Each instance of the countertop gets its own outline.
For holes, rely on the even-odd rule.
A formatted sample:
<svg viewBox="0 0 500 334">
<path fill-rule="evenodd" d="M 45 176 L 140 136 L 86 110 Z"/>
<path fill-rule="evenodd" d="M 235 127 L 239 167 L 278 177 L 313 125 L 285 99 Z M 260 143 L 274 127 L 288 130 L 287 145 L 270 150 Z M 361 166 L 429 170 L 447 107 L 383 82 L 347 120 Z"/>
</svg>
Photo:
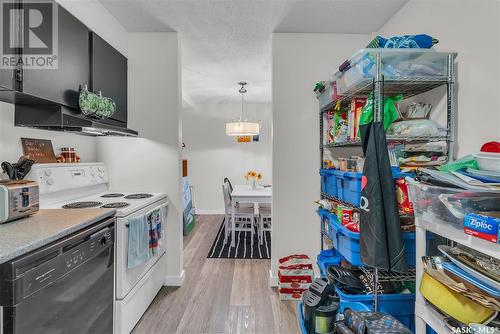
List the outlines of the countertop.
<svg viewBox="0 0 500 334">
<path fill-rule="evenodd" d="M 58 209 L 44 209 L 31 216 L 3 224 L 0 224 L 0 264 L 3 263 L 34 250 L 100 221 L 106 218 L 111 217 L 115 214 L 115 210 L 111 209 L 74 209 L 70 210 Z"/>
</svg>

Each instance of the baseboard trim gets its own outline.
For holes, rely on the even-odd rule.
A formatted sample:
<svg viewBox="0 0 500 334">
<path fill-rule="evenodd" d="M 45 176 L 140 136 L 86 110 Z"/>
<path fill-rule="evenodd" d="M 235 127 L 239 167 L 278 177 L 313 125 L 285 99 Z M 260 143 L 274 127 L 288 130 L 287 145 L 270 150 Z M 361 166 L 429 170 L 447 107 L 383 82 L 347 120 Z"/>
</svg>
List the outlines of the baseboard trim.
<svg viewBox="0 0 500 334">
<path fill-rule="evenodd" d="M 216 209 L 217 210 L 207 209 L 196 209 L 196 215 L 221 215 L 225 214 L 225 212 L 224 210 L 220 210 Z"/>
<path fill-rule="evenodd" d="M 164 285 L 167 286 L 182 286 L 184 282 L 185 276 L 185 272 L 183 269 L 181 273 L 179 276 L 166 276 Z"/>
<path fill-rule="evenodd" d="M 269 270 L 269 278 L 268 282 L 270 287 L 278 287 L 278 279 L 275 275 L 274 277 L 272 270 Z"/>
</svg>

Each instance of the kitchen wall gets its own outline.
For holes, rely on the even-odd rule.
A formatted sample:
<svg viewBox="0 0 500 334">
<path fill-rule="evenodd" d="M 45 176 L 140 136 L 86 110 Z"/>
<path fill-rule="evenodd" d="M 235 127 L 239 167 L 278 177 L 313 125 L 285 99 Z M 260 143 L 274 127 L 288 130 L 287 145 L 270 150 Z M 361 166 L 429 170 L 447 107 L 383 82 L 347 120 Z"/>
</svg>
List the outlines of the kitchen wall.
<svg viewBox="0 0 500 334">
<path fill-rule="evenodd" d="M 379 30 L 381 35 L 390 36 L 400 34 L 407 34 L 426 33 L 438 39 L 439 43 L 434 48 L 438 50 L 458 52 L 457 65 L 457 109 L 458 113 L 457 122 L 458 157 L 478 151 L 483 143 L 494 140 L 500 141 L 500 66 L 498 60 L 500 56 L 500 1 L 487 1 L 465 0 L 461 1 L 429 0 L 410 0 Z M 433 103 L 436 107 L 433 113 L 442 115 L 445 111 L 445 104 L 442 99 L 439 104 Z M 435 97 L 430 94 L 419 99 L 425 101 L 436 101 Z"/>
<path fill-rule="evenodd" d="M 197 214 L 224 213 L 224 205 L 221 187 L 224 177 L 228 177 L 233 184 L 245 184 L 249 182 L 242 178 L 248 170 L 255 170 L 263 173 L 263 183 L 271 183 L 271 167 L 272 151 L 271 128 L 272 108 L 271 104 L 261 103 L 245 103 L 245 112 L 248 118 L 261 121 L 261 132 L 259 142 L 243 143 L 237 143 L 236 137 L 225 136 L 225 122 L 238 118 L 241 108 L 241 103 L 220 103 L 216 104 L 206 104 L 183 108 L 183 142 L 187 145 L 182 151 L 182 158 L 188 160 L 188 177 L 194 188 L 194 203 Z"/>
<path fill-rule="evenodd" d="M 110 185 L 112 189 L 127 191 L 140 191 L 163 192 L 168 194 L 170 203 L 168 220 L 166 225 L 167 285 L 181 285 L 183 280 L 182 243 L 182 219 L 180 154 L 181 122 L 180 118 L 181 98 L 181 84 L 179 44 L 177 33 L 130 33 L 129 40 L 128 67 L 129 66 L 128 108 L 129 126 L 139 132 L 140 138 L 108 137 L 98 138 L 97 158 L 105 163 L 110 171 Z"/>
<path fill-rule="evenodd" d="M 22 154 L 21 137 L 32 138 L 51 139 L 56 155 L 59 154 L 61 147 L 75 147 L 83 162 L 90 162 L 96 160 L 96 140 L 92 137 L 83 136 L 61 132 L 18 127 L 14 127 L 14 105 L 2 102 L 0 102 L 0 161 L 16 162 Z"/>
<path fill-rule="evenodd" d="M 320 190 L 319 167 L 319 116 L 318 103 L 312 90 L 317 81 L 328 79 L 329 75 L 333 74 L 341 63 L 370 39 L 367 35 L 342 34 L 318 34 L 274 33 L 273 38 L 273 68 L 272 72 L 273 84 L 273 179 L 273 234 L 271 268 L 271 284 L 276 284 L 277 260 L 286 255 L 296 253 L 305 253 L 314 258 L 320 250 L 320 226 L 313 201 L 318 199 Z"/>
</svg>

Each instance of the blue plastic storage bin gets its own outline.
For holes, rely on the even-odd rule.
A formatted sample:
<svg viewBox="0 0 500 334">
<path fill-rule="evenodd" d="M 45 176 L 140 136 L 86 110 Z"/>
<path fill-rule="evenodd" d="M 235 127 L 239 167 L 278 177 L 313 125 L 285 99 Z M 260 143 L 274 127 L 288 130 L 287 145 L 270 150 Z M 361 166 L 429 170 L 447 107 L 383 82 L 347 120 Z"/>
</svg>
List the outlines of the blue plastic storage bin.
<svg viewBox="0 0 500 334">
<path fill-rule="evenodd" d="M 337 189 L 337 185 L 335 173 L 335 170 L 331 169 L 322 169 L 320 170 L 321 182 L 321 191 L 331 196 L 336 197 L 338 196 Z"/>
<path fill-rule="evenodd" d="M 414 332 L 415 330 L 414 318 L 415 294 L 381 294 L 378 298 L 378 303 L 379 307 L 378 311 L 390 314 L 393 316 Z M 358 311 L 368 311 L 372 310 L 373 304 L 373 295 L 349 295 L 337 289 L 336 290 L 341 299 L 339 311 L 343 313 L 345 309 L 349 308 Z"/>
<path fill-rule="evenodd" d="M 303 312 L 302 302 L 298 302 L 300 303 L 297 303 L 297 313 L 299 328 L 301 332 L 301 334 L 308 334 L 305 326 Z"/>
<path fill-rule="evenodd" d="M 318 268 L 319 268 L 321 277 L 326 278 L 326 271 L 328 267 L 328 266 L 335 265 L 340 265 L 341 259 L 341 257 L 335 249 L 332 249 L 328 250 L 323 250 L 318 254 L 317 259 Z"/>
<path fill-rule="evenodd" d="M 335 174 L 337 182 L 337 187 L 339 195 L 339 199 L 343 201 L 351 204 L 355 206 L 360 206 L 361 191 L 362 173 L 351 172 L 335 171 Z"/>
<path fill-rule="evenodd" d="M 337 198 L 343 201 L 351 204 L 355 206 L 360 206 L 361 193 L 361 189 L 363 173 L 341 171 L 337 170 L 333 170 L 335 177 L 336 190 L 337 194 Z M 391 167 L 393 178 L 396 179 L 402 176 L 399 167 Z"/>
<path fill-rule="evenodd" d="M 337 216 L 334 214 L 325 210 L 319 209 L 318 214 L 324 219 L 329 219 L 329 235 L 333 242 L 335 249 L 350 263 L 355 266 L 362 266 L 365 264 L 361 261 L 360 246 L 360 234 L 349 230 L 339 223 Z M 415 233 L 409 232 L 403 232 L 402 235 L 405 246 L 407 263 L 411 266 L 416 266 L 416 256 Z"/>
</svg>

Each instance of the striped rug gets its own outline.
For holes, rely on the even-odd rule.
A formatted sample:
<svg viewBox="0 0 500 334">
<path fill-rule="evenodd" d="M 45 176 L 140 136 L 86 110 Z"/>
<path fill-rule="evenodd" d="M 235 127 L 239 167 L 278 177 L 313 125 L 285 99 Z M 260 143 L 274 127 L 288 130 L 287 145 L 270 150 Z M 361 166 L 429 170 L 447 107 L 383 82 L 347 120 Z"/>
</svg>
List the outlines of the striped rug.
<svg viewBox="0 0 500 334">
<path fill-rule="evenodd" d="M 236 242 L 236 247 L 230 247 L 231 235 L 229 234 L 225 246 L 224 243 L 224 221 L 223 221 L 207 257 L 210 258 L 222 258 L 226 259 L 230 258 L 239 259 L 270 259 L 271 251 L 271 231 L 264 231 L 264 241 L 261 246 L 258 239 L 257 229 L 255 229 L 254 240 L 253 245 L 251 242 L 251 233 L 248 231 L 242 232 L 237 230 L 235 238 Z"/>
</svg>

